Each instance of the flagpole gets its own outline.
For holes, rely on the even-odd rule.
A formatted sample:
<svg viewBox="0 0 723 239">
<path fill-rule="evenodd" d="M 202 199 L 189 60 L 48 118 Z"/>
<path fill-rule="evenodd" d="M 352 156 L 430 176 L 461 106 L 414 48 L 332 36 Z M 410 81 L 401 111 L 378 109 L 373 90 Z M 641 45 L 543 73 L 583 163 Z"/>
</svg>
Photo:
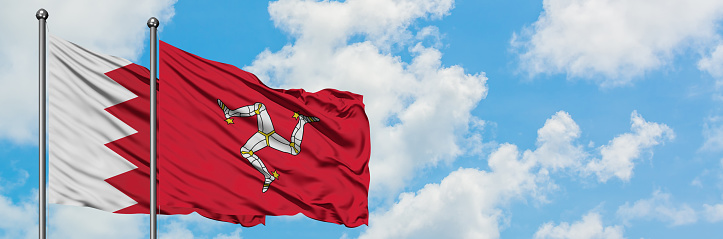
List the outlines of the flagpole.
<svg viewBox="0 0 723 239">
<path fill-rule="evenodd" d="M 150 110 L 151 114 L 150 119 L 150 128 L 151 148 L 150 152 L 151 156 L 150 163 L 150 193 L 151 197 L 150 204 L 150 239 L 156 239 L 157 235 L 157 187 L 156 183 L 157 163 L 157 138 L 156 134 L 157 104 L 157 86 L 156 82 L 157 68 L 157 28 L 159 25 L 159 21 L 154 17 L 152 17 L 148 20 L 147 25 L 150 29 L 150 80 L 149 84 L 150 84 L 151 97 L 150 102 Z"/>
<path fill-rule="evenodd" d="M 46 21 L 49 16 L 48 12 L 42 8 L 36 12 L 36 17 L 39 21 L 39 239 L 46 239 L 46 155 L 46 73 Z"/>
</svg>

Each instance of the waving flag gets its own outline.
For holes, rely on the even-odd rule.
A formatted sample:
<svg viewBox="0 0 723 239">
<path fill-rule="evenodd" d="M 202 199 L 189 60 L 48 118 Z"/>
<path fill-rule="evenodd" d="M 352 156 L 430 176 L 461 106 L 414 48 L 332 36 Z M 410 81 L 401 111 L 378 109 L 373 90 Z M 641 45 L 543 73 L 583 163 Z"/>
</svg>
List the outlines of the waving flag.
<svg viewBox="0 0 723 239">
<path fill-rule="evenodd" d="M 49 137 L 49 203 L 84 206 L 117 213 L 149 213 L 149 157 L 150 152 L 149 127 L 149 73 L 147 69 L 124 59 L 92 52 L 50 34 L 48 51 Z M 202 215 L 213 219 L 238 223 L 247 226 L 251 226 L 263 223 L 265 217 L 261 214 L 253 214 L 259 216 L 240 216 L 204 211 L 203 209 L 162 207 L 161 214 L 187 214 L 195 211 Z"/>
<path fill-rule="evenodd" d="M 266 86 L 254 75 L 233 66 L 204 59 L 161 42 L 160 47 L 160 75 L 163 80 L 159 83 L 159 162 L 159 206 L 174 208 L 197 208 L 210 212 L 228 215 L 293 215 L 300 213 L 314 219 L 354 227 L 368 223 L 367 199 L 369 182 L 368 164 L 370 155 L 369 123 L 365 113 L 361 95 L 330 89 L 312 93 L 299 89 L 289 90 L 273 89 Z"/>
</svg>

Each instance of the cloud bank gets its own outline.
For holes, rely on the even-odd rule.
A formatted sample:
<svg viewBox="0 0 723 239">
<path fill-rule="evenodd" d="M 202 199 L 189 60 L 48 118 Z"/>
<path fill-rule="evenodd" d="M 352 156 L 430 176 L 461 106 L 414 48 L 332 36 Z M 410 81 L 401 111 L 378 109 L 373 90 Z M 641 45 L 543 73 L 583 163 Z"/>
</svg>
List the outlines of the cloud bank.
<svg viewBox="0 0 723 239">
<path fill-rule="evenodd" d="M 591 176 L 587 168 L 591 163 L 599 162 L 591 155 L 600 155 L 628 162 L 638 159 L 640 150 L 648 149 L 662 140 L 663 129 L 672 132 L 666 125 L 646 121 L 634 111 L 631 117 L 631 132 L 617 136 L 608 144 L 600 148 L 595 152 L 587 152 L 576 142 L 582 131 L 567 112 L 561 111 L 550 117 L 538 131 L 537 149 L 520 152 L 516 145 L 506 143 L 499 146 L 486 160 L 490 170 L 482 170 L 474 168 L 461 168 L 451 173 L 439 183 L 428 184 L 417 192 L 403 193 L 395 204 L 387 209 L 381 209 L 371 214 L 370 227 L 358 238 L 500 238 L 500 232 L 509 218 L 509 214 L 505 209 L 513 203 L 531 201 L 539 203 L 547 202 L 546 195 L 558 189 L 552 178 L 560 172 L 578 173 L 582 177 Z M 598 214 L 587 214 L 581 222 L 543 225 L 535 236 L 539 238 L 569 238 L 579 232 L 589 236 L 581 238 L 622 238 L 622 227 L 618 226 L 603 227 Z M 634 165 L 630 164 L 630 168 L 606 167 L 603 172 L 622 172 L 614 175 L 627 175 L 632 172 Z M 616 146 L 622 142 L 627 142 L 626 147 Z M 620 179 L 630 180 L 627 176 Z"/>
<path fill-rule="evenodd" d="M 601 217 L 597 212 L 590 212 L 582 217 L 581 221 L 576 221 L 571 224 L 567 222 L 562 222 L 555 226 L 553 222 L 549 222 L 542 225 L 534 235 L 534 239 L 622 239 L 624 230 L 622 226 L 618 225 L 612 226 L 605 226 L 602 224 Z"/>
<path fill-rule="evenodd" d="M 701 50 L 713 47 L 719 37 L 716 33 L 719 22 L 723 17 L 723 2 L 715 0 L 636 0 L 632 1 L 620 0 L 543 0 L 543 10 L 537 21 L 512 37 L 512 48 L 519 52 L 520 68 L 531 76 L 542 74 L 551 74 L 564 73 L 571 77 L 596 79 L 602 86 L 613 86 L 630 84 L 635 77 L 670 64 L 674 55 L 685 49 Z M 710 66 L 714 63 L 719 63 L 719 53 L 714 53 L 710 59 L 701 62 L 701 68 L 708 70 L 714 75 L 721 72 Z"/>
</svg>

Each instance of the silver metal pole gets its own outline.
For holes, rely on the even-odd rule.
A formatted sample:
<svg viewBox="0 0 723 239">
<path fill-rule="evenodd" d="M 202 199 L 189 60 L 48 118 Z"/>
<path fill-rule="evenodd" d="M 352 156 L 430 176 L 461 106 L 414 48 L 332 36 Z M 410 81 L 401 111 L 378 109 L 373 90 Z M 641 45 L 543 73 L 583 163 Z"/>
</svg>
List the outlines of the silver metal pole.
<svg viewBox="0 0 723 239">
<path fill-rule="evenodd" d="M 39 239 L 46 239 L 46 155 L 46 73 L 46 21 L 49 15 L 45 9 L 41 8 L 36 13 L 36 17 L 39 21 Z"/>
<path fill-rule="evenodd" d="M 151 157 L 150 162 L 150 193 L 151 197 L 150 202 L 150 239 L 156 239 L 157 235 L 157 189 L 156 185 L 157 161 L 157 144 L 156 127 L 157 111 L 156 107 L 157 99 L 157 88 L 156 84 L 157 66 L 157 28 L 159 25 L 159 21 L 154 17 L 152 17 L 148 20 L 147 25 L 150 29 L 150 83 L 149 81 L 151 94 L 150 95 L 150 135 L 151 145 L 150 153 Z"/>
</svg>

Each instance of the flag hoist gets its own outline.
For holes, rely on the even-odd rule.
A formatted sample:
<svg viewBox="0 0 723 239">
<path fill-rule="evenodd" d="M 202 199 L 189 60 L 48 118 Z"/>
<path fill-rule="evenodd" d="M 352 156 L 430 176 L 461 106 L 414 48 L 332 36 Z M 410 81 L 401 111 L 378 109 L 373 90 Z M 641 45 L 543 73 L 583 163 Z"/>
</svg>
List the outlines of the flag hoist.
<svg viewBox="0 0 723 239">
<path fill-rule="evenodd" d="M 46 235 L 46 211 L 47 207 L 46 200 L 46 124 L 47 126 L 46 117 L 46 60 L 45 56 L 46 48 L 46 21 L 49 15 L 45 9 L 41 8 L 36 13 L 36 17 L 39 21 L 39 105 L 39 186 L 39 239 L 45 239 Z"/>
<path fill-rule="evenodd" d="M 159 25 L 159 21 L 154 17 L 152 17 L 148 20 L 147 25 L 150 29 L 150 100 L 150 139 L 151 143 L 150 154 L 151 161 L 150 162 L 150 193 L 151 197 L 150 204 L 151 211 L 150 212 L 150 238 L 155 239 L 157 236 L 157 184 L 157 138 L 157 89 L 156 79 L 157 75 L 157 29 Z"/>
</svg>

